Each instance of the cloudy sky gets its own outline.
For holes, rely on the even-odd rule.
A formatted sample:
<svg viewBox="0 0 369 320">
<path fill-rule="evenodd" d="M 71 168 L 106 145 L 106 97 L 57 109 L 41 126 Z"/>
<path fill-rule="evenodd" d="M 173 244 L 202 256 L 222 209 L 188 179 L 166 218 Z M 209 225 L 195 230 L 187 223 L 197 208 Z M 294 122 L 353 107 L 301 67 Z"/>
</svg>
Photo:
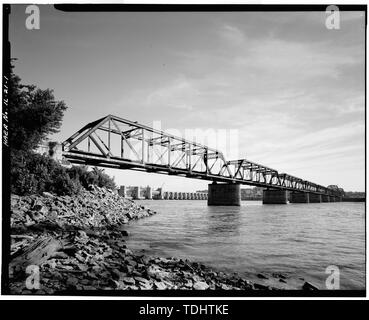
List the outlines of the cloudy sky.
<svg viewBox="0 0 369 320">
<path fill-rule="evenodd" d="M 323 185 L 336 184 L 347 190 L 363 191 L 365 187 L 365 18 L 363 12 L 341 12 L 340 30 L 328 30 L 325 25 L 326 12 L 299 12 L 171 13 L 69 13 L 57 11 L 51 6 L 39 6 L 41 13 L 40 30 L 26 30 L 25 25 L 25 5 L 12 6 L 10 18 L 10 36 L 12 57 L 19 58 L 15 70 L 25 83 L 53 89 L 57 100 L 64 100 L 68 106 L 60 133 L 51 138 L 63 141 L 85 124 L 108 114 L 112 114 L 149 125 L 161 120 L 161 129 L 184 133 L 186 129 L 223 130 L 236 135 L 237 147 L 222 150 L 228 159 L 246 158 L 276 169 Z M 163 186 L 167 190 L 188 191 L 206 188 L 207 182 L 161 175 L 107 169 L 108 173 L 113 174 L 118 184 Z"/>
</svg>

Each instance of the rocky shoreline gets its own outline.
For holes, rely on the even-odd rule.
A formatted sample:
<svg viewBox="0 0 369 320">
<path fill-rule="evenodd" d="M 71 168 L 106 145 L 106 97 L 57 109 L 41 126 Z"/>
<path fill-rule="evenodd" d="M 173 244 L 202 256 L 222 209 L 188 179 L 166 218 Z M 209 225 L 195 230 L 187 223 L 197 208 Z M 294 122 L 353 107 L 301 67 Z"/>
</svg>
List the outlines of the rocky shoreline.
<svg viewBox="0 0 369 320">
<path fill-rule="evenodd" d="M 73 197 L 67 196 L 58 196 L 48 193 L 42 195 L 22 196 L 11 195 L 11 257 L 9 269 L 10 279 L 9 288 L 11 294 L 62 294 L 66 292 L 80 294 L 90 291 L 98 293 L 107 290 L 206 290 L 279 290 L 280 288 L 245 279 L 237 275 L 214 270 L 200 263 L 174 258 L 152 257 L 133 252 L 126 246 L 125 239 L 128 235 L 125 227 L 130 221 L 151 216 L 156 212 L 138 205 L 134 201 L 122 198 L 112 191 L 92 186 L 90 190 Z M 36 271 L 38 283 L 30 286 L 26 279 Z M 315 290 L 314 286 L 306 282 L 298 289 Z M 275 274 L 275 280 L 284 283 L 286 278 L 281 274 Z M 259 279 L 268 278 L 263 275 L 258 275 Z M 31 270 L 27 269 L 30 265 L 37 268 Z"/>
</svg>

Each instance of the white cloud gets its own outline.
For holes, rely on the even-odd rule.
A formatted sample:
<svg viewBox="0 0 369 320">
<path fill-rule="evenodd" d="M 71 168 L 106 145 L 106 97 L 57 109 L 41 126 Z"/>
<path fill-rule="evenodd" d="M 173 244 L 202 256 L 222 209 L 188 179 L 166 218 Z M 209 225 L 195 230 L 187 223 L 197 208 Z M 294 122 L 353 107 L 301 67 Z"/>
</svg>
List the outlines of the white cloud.
<svg viewBox="0 0 369 320">
<path fill-rule="evenodd" d="M 246 37 L 242 31 L 238 28 L 234 26 L 228 25 L 230 24 L 226 24 L 221 27 L 220 33 L 223 38 L 227 40 L 226 41 L 232 45 L 234 45 L 238 46 L 244 44 L 246 40 Z"/>
<path fill-rule="evenodd" d="M 167 85 L 157 88 L 152 92 L 147 95 L 146 104 L 150 106 L 156 106 L 160 105 L 163 107 L 172 107 L 178 109 L 191 110 L 194 108 L 188 103 L 191 101 L 199 94 L 199 92 L 192 82 L 182 76 Z"/>
</svg>

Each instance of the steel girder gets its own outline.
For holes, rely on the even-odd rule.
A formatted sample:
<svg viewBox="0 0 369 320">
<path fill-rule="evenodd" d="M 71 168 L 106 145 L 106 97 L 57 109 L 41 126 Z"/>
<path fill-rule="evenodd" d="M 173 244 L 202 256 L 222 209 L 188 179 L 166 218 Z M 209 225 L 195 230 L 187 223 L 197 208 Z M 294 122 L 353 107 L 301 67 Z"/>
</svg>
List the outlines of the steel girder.
<svg viewBox="0 0 369 320">
<path fill-rule="evenodd" d="M 176 175 L 220 182 L 237 183 L 262 187 L 304 192 L 310 192 L 334 196 L 340 196 L 337 191 L 316 184 L 284 173 L 279 174 L 277 170 L 273 169 L 245 159 L 229 161 L 226 160 L 222 152 L 204 145 L 186 140 L 180 137 L 174 136 L 141 124 L 111 115 L 109 115 L 86 125 L 62 143 L 63 156 L 71 162 L 75 163 L 122 169 L 128 169 Z"/>
</svg>

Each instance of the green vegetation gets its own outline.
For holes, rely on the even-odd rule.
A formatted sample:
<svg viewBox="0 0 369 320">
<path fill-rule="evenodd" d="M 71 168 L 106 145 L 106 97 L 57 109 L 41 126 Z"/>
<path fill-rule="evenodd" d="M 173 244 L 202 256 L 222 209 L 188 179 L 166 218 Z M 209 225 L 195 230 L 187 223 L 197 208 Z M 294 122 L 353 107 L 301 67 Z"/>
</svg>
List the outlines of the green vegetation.
<svg viewBox="0 0 369 320">
<path fill-rule="evenodd" d="M 104 187 L 110 189 L 114 189 L 117 187 L 113 179 L 105 173 L 103 169 L 100 169 L 94 166 L 92 171 L 88 171 L 87 166 L 74 166 L 66 171 L 71 179 L 79 181 L 79 182 L 83 188 L 88 189 L 90 185 L 96 185 L 100 187 Z"/>
<path fill-rule="evenodd" d="M 88 188 L 91 184 L 112 189 L 116 187 L 114 180 L 104 173 L 102 169 L 93 168 L 93 171 L 88 171 L 87 167 L 74 166 L 70 168 L 64 167 L 50 157 L 38 154 L 33 151 L 48 135 L 58 132 L 61 126 L 64 113 L 67 108 L 63 101 L 56 102 L 52 90 L 42 90 L 33 85 L 22 85 L 19 77 L 14 74 L 12 66 L 9 88 L 10 97 L 9 101 L 10 119 L 9 133 L 11 169 L 10 175 L 11 183 L 11 192 L 20 195 L 27 195 L 41 193 L 45 191 L 51 192 L 61 195 L 72 195 L 77 193 L 83 188 Z M 54 144 L 50 141 L 49 145 Z"/>
</svg>

